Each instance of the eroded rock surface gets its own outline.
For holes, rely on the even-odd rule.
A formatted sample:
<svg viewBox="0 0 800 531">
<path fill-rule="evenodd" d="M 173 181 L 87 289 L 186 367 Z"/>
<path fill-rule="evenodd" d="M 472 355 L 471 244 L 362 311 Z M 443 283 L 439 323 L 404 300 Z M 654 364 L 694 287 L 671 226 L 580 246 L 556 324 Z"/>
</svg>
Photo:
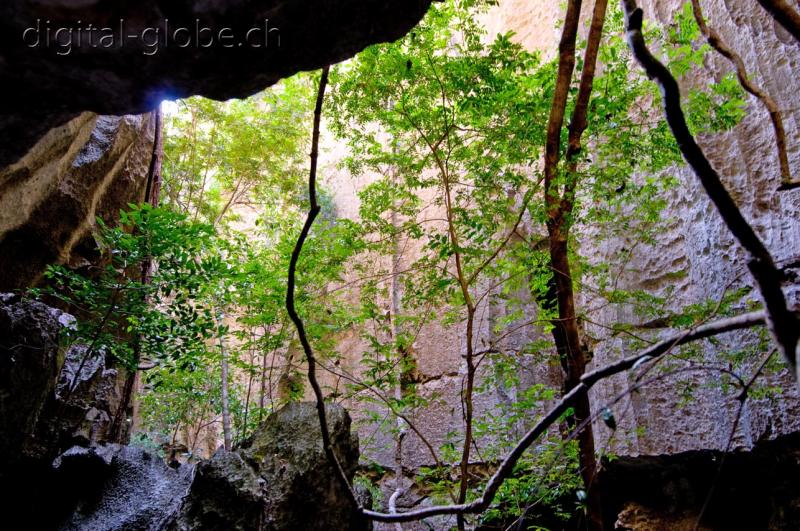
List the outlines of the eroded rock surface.
<svg viewBox="0 0 800 531">
<path fill-rule="evenodd" d="M 129 425 L 124 417 L 120 419 L 123 427 L 115 435 L 112 429 L 115 419 L 120 412 L 125 378 L 124 370 L 107 364 L 106 356 L 101 352 L 91 352 L 86 345 L 75 345 L 68 349 L 54 392 L 49 395 L 39 420 L 35 435 L 26 446 L 25 453 L 30 456 L 52 459 L 54 454 L 74 445 L 86 446 L 127 440 L 127 429 Z"/>
<path fill-rule="evenodd" d="M 23 300 L 11 294 L 0 294 L 0 482 L 2 482 L 6 468 L 19 460 L 23 446 L 33 434 L 41 411 L 49 395 L 53 390 L 65 354 L 59 343 L 59 335 L 62 327 L 71 323 L 71 316 L 41 303 Z"/>
<path fill-rule="evenodd" d="M 48 264 L 71 261 L 77 265 L 89 263 L 93 257 L 82 256 L 81 252 L 91 253 L 92 244 L 82 245 L 98 216 L 111 223 L 117 217 L 120 209 L 142 200 L 152 153 L 154 134 L 154 121 L 151 115 L 111 117 L 84 113 L 68 123 L 49 132 L 19 161 L 0 170 L 0 291 L 29 287 L 38 281 Z"/>
<path fill-rule="evenodd" d="M 69 450 L 57 459 L 54 466 L 63 483 L 70 483 L 81 487 L 82 491 L 75 510 L 61 527 L 61 531 L 160 531 L 174 518 L 191 484 L 193 471 L 191 466 L 182 466 L 177 471 L 167 466 L 161 458 L 142 449 L 116 445 L 88 449 L 79 446 Z"/>
<path fill-rule="evenodd" d="M 754 286 L 741 245 L 734 239 L 691 169 L 683 165 L 668 169 L 664 174 L 678 178 L 678 185 L 664 194 L 667 205 L 654 245 L 636 245 L 620 236 L 597 245 L 591 233 L 584 236 L 582 248 L 594 263 L 631 253 L 617 284 L 620 289 L 645 291 L 668 300 L 664 313 L 680 313 L 688 305 L 703 301 L 718 301 L 727 290 Z M 658 455 L 705 449 L 724 449 L 733 427 L 737 409 L 736 393 L 719 386 L 719 373 L 696 371 L 654 382 L 613 406 L 620 427 L 610 443 L 614 452 L 621 455 Z M 780 267 L 800 261 L 800 190 L 780 191 L 780 176 L 771 123 L 760 101 L 748 96 L 745 119 L 728 132 L 699 135 L 698 140 L 732 196 Z M 776 100 L 785 121 L 790 165 L 795 176 L 800 178 L 800 108 L 797 97 L 800 92 L 800 42 L 782 39 L 773 19 L 755 2 L 743 0 L 709 0 L 702 2 L 706 18 L 728 44 L 742 56 L 751 78 Z M 757 442 L 800 431 L 800 394 L 789 369 L 768 372 L 760 381 L 765 385 L 783 390 L 779 399 L 749 399 L 744 408 L 734 440 L 734 448 L 752 448 Z M 748 361 L 739 369 L 747 380 L 768 350 L 755 348 L 760 338 L 755 330 L 720 335 L 717 342 L 705 341 L 694 344 L 699 353 L 690 364 L 725 365 L 738 353 Z M 630 352 L 625 339 L 603 328 L 620 322 L 635 326 L 650 320 L 632 308 L 609 308 L 592 316 L 601 326 L 587 325 L 588 333 L 598 339 L 591 368 L 601 367 Z M 733 72 L 729 61 L 711 51 L 696 72 L 679 80 L 685 91 Z M 611 378 L 594 389 L 590 397 L 598 410 L 637 381 L 630 372 Z M 647 21 L 668 26 L 685 3 L 681 0 L 645 0 L 641 2 Z M 800 284 L 796 279 L 785 286 L 789 304 L 800 308 Z M 635 332 L 657 339 L 675 333 L 670 327 L 658 330 L 635 328 Z M 598 441 L 611 435 L 602 422 L 596 422 L 595 429 Z M 754 290 L 747 298 L 757 305 L 760 297 Z M 688 401 L 683 394 L 684 389 L 693 391 Z M 584 306 L 591 303 L 591 294 L 585 297 Z M 735 310 L 747 311 L 744 303 Z"/>
<path fill-rule="evenodd" d="M 316 409 L 314 403 L 291 403 L 269 417 L 255 435 L 234 452 L 218 451 L 210 460 L 199 465 L 188 499 L 173 529 L 183 531 L 196 529 L 269 531 L 301 529 L 305 530 L 366 529 L 368 525 L 355 514 L 344 489 L 327 461 L 323 448 Z M 350 416 L 339 405 L 328 405 L 326 411 L 334 449 L 348 477 L 352 480 L 358 461 L 358 437 L 350 431 Z"/>
<path fill-rule="evenodd" d="M 50 467 L 55 457 L 76 443 L 86 447 L 108 442 L 111 437 L 110 431 L 111 420 L 119 405 L 121 379 L 117 370 L 107 366 L 105 356 L 98 352 L 90 353 L 85 346 L 64 347 L 60 337 L 63 329 L 74 325 L 74 318 L 68 314 L 39 302 L 31 301 L 12 294 L 0 294 L 0 512 L 10 529 L 51 529 L 68 513 L 73 496 L 86 491 L 83 481 L 90 481 L 93 470 L 91 466 L 68 477 Z"/>
</svg>

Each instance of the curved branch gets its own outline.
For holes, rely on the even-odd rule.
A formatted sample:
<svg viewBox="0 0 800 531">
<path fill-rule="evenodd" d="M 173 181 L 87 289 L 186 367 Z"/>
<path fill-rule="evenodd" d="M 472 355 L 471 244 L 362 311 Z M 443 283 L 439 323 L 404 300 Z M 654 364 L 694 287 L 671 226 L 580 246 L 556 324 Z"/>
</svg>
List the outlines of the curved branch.
<svg viewBox="0 0 800 531">
<path fill-rule="evenodd" d="M 303 247 L 316 218 L 320 212 L 321 208 L 317 201 L 316 180 L 322 107 L 329 74 L 329 67 L 327 66 L 322 70 L 315 107 L 312 140 L 312 149 L 310 154 L 309 193 L 310 209 L 300 235 L 291 255 L 288 273 L 288 282 L 286 302 L 287 311 L 297 330 L 299 339 L 306 357 L 308 368 L 307 377 L 314 393 L 321 431 L 324 450 L 330 463 L 349 495 L 351 501 L 355 506 L 360 507 L 342 466 L 334 452 L 327 423 L 324 396 L 316 376 L 316 368 L 317 362 L 312 348 L 307 337 L 303 321 L 297 313 L 295 305 L 296 269 Z"/>
<path fill-rule="evenodd" d="M 661 90 L 666 118 L 686 162 L 690 165 L 730 231 L 749 255 L 748 267 L 757 284 L 766 308 L 769 328 L 785 358 L 792 368 L 797 371 L 797 349 L 800 338 L 800 322 L 795 314 L 789 310 L 781 285 L 783 274 L 776 266 L 769 252 L 745 218 L 723 184 L 719 175 L 710 163 L 690 132 L 681 105 L 679 85 L 668 69 L 652 55 L 647 47 L 642 33 L 643 13 L 634 0 L 622 0 L 626 18 L 626 27 L 629 44 L 635 57 L 650 78 L 657 82 Z"/>
<path fill-rule="evenodd" d="M 800 42 L 800 14 L 790 5 L 784 0 L 758 0 L 759 4 L 780 24 L 788 31 Z"/>
<path fill-rule="evenodd" d="M 708 26 L 703 14 L 700 4 L 700 0 L 692 0 L 693 14 L 700 30 L 712 48 L 734 65 L 739 82 L 743 89 L 759 100 L 768 112 L 773 126 L 781 176 L 781 189 L 788 189 L 800 185 L 793 182 L 787 153 L 785 128 L 783 122 L 782 115 L 775 100 L 754 82 L 749 77 L 743 60 L 732 48 L 727 45 L 716 30 Z"/>
<path fill-rule="evenodd" d="M 597 370 L 589 372 L 582 376 L 580 383 L 562 397 L 544 417 L 524 436 L 504 459 L 487 484 L 481 497 L 470 503 L 426 508 L 398 514 L 389 514 L 366 510 L 361 510 L 364 515 L 376 521 L 389 522 L 407 522 L 438 515 L 471 514 L 480 513 L 488 509 L 499 489 L 512 472 L 514 467 L 527 449 L 569 410 L 581 396 L 585 395 L 596 383 L 612 376 L 626 371 L 641 363 L 651 361 L 665 354 L 677 346 L 730 331 L 744 329 L 765 324 L 765 312 L 758 311 L 709 323 L 686 332 L 672 336 L 634 355 Z"/>
</svg>

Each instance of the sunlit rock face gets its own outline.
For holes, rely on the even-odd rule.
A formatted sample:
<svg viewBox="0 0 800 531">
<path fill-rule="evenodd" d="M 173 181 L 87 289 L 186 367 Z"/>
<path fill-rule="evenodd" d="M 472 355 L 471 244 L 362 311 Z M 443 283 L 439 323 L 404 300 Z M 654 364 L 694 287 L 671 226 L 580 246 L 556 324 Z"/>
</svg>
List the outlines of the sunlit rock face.
<svg viewBox="0 0 800 531">
<path fill-rule="evenodd" d="M 92 244 L 83 245 L 97 216 L 112 222 L 122 207 L 142 200 L 152 153 L 154 134 L 154 121 L 151 114 L 114 117 L 83 113 L 66 124 L 50 131 L 19 161 L 0 170 L 0 291 L 30 287 L 38 281 L 48 264 L 72 261 L 77 267 L 91 259 Z"/>
<path fill-rule="evenodd" d="M 656 246 L 638 245 L 621 238 L 601 240 L 600 229 L 584 230 L 579 235 L 581 252 L 593 263 L 612 261 L 630 251 L 631 257 L 619 279 L 619 289 L 642 290 L 661 296 L 673 290 L 666 312 L 678 312 L 687 305 L 710 299 L 717 300 L 725 290 L 754 285 L 742 252 L 689 167 L 679 165 L 664 173 L 678 177 L 679 185 L 668 194 L 663 226 L 659 228 Z M 790 280 L 785 287 L 790 303 L 800 307 L 800 286 L 797 275 L 800 257 L 800 190 L 779 191 L 780 174 L 771 121 L 758 100 L 747 98 L 747 116 L 730 132 L 701 136 L 697 139 L 725 183 L 727 188 L 781 267 L 786 267 Z M 608 441 L 609 450 L 622 455 L 650 455 L 726 447 L 737 411 L 736 392 L 718 386 L 719 374 L 696 372 L 658 381 L 612 405 L 620 427 L 613 436 L 601 421 L 594 426 L 599 441 Z M 727 44 L 742 56 L 751 78 L 776 100 L 783 114 L 787 136 L 789 161 L 795 178 L 800 177 L 800 44 L 792 38 L 755 2 L 747 0 L 703 0 L 701 4 L 709 25 L 718 31 Z M 782 388 L 785 392 L 779 400 L 750 399 L 745 406 L 733 443 L 734 447 L 751 448 L 760 441 L 800 430 L 800 396 L 788 370 L 764 379 L 766 385 Z M 554 24 L 563 16 L 556 4 L 542 0 L 503 0 L 484 20 L 490 34 L 514 30 L 513 39 L 529 49 L 554 57 L 561 32 Z M 595 356 L 588 369 L 601 367 L 630 352 L 624 337 L 611 335 L 606 327 L 618 323 L 637 325 L 649 321 L 629 308 L 616 306 L 591 314 L 598 325 L 586 324 L 587 335 L 599 340 L 589 345 Z M 721 335 L 719 344 L 697 343 L 703 355 L 696 363 L 718 363 L 726 355 L 753 345 L 757 337 L 751 331 Z M 702 79 L 718 80 L 733 70 L 728 60 L 711 51 L 697 73 L 678 80 L 685 91 Z M 591 393 L 593 407 L 598 411 L 636 383 L 632 374 L 622 374 L 598 385 Z M 639 0 L 647 21 L 660 25 L 670 25 L 686 0 Z M 636 331 L 655 338 L 671 334 L 669 329 Z M 583 293 L 578 308 L 592 308 L 592 293 Z M 693 388 L 693 398 L 682 405 L 679 390 Z M 588 21 L 593 2 L 583 2 L 582 20 Z M 759 300 L 755 291 L 749 298 Z M 580 27 L 585 37 L 586 25 Z"/>
<path fill-rule="evenodd" d="M 160 100 L 199 94 L 218 99 L 249 96 L 296 72 L 314 69 L 349 58 L 369 44 L 394 40 L 406 33 L 423 16 L 431 0 L 250 0 L 149 0 L 142 2 L 102 2 L 87 0 L 13 0 L 0 5 L 0 76 L 3 80 L 4 97 L 0 103 L 0 167 L 16 161 L 50 128 L 60 125 L 84 111 L 118 115 L 151 111 Z"/>
</svg>

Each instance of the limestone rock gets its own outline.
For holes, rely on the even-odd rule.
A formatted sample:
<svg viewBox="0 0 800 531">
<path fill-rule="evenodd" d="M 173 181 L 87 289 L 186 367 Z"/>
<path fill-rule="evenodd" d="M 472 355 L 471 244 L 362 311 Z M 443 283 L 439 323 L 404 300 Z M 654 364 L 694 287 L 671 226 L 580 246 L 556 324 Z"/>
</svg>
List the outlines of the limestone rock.
<svg viewBox="0 0 800 531">
<path fill-rule="evenodd" d="M 347 524 L 352 517 L 352 508 L 348 502 L 342 486 L 330 467 L 323 450 L 320 428 L 315 405 L 310 403 L 291 403 L 272 415 L 266 423 L 242 449 L 244 457 L 257 465 L 260 474 L 270 486 L 267 492 L 264 529 L 319 529 L 352 528 Z M 326 410 L 332 445 L 348 478 L 352 480 L 358 461 L 358 437 L 350 432 L 351 418 L 341 406 L 327 405 Z"/>
<path fill-rule="evenodd" d="M 23 300 L 13 295 L 0 295 L 0 482 L 8 465 L 19 459 L 23 445 L 33 433 L 41 411 L 49 394 L 53 388 L 65 354 L 59 344 L 59 335 L 62 327 L 70 322 L 70 316 L 40 303 Z"/>
<path fill-rule="evenodd" d="M 330 466 L 324 453 L 315 403 L 291 403 L 270 416 L 254 436 L 232 452 L 218 451 L 212 459 L 198 466 L 195 482 L 173 530 L 188 531 L 193 529 L 216 530 L 247 530 L 270 531 L 302 529 L 307 530 L 350 530 L 367 529 L 368 525 L 355 514 L 343 488 Z M 329 404 L 326 408 L 329 428 L 334 449 L 349 479 L 353 477 L 358 460 L 358 438 L 350 432 L 350 416 L 338 405 Z"/>
<path fill-rule="evenodd" d="M 707 300 L 717 301 L 726 290 L 754 286 L 741 245 L 733 238 L 691 169 L 681 164 L 664 172 L 677 178 L 680 184 L 666 193 L 666 214 L 654 245 L 636 246 L 618 282 L 619 289 L 641 290 L 670 299 L 668 311 L 679 312 L 687 305 Z M 698 141 L 731 194 L 780 267 L 797 262 L 800 255 L 800 190 L 779 191 L 780 177 L 771 123 L 761 103 L 748 97 L 745 118 L 729 132 L 700 135 Z M 708 372 L 694 372 L 653 383 L 614 406 L 620 426 L 610 448 L 620 455 L 655 455 L 725 447 L 737 410 L 735 394 L 715 385 L 719 375 Z M 781 40 L 769 15 L 757 3 L 743 0 L 709 0 L 702 3 L 705 16 L 729 46 L 741 54 L 751 78 L 776 100 L 785 121 L 790 165 L 795 176 L 800 176 L 800 107 L 796 104 L 800 88 L 800 44 Z M 752 448 L 758 441 L 800 431 L 800 394 L 789 369 L 767 374 L 761 381 L 766 385 L 784 390 L 779 400 L 748 400 L 734 440 L 734 448 Z M 622 339 L 609 333 L 607 327 L 615 323 L 638 324 L 648 320 L 630 308 L 611 308 L 592 316 L 602 326 L 586 325 L 590 335 L 602 339 L 596 347 L 592 368 L 600 367 L 630 353 Z M 759 341 L 755 331 L 722 334 L 716 343 L 704 342 L 695 344 L 700 352 L 698 363 L 725 364 L 723 354 L 741 351 Z M 712 51 L 695 72 L 679 80 L 685 90 L 709 80 L 718 80 L 733 70 L 729 62 Z M 582 249 L 592 262 L 612 259 L 632 244 L 619 237 L 598 246 L 590 233 L 582 237 Z M 641 0 L 647 21 L 663 25 L 670 24 L 685 2 L 681 0 Z M 590 394 L 597 410 L 635 383 L 633 374 L 621 374 L 597 386 Z M 789 305 L 800 306 L 800 282 L 785 286 Z M 679 389 L 696 389 L 687 407 L 678 409 Z M 601 421 L 594 424 L 598 441 L 610 434 Z M 675 331 L 663 328 L 653 338 L 669 336 Z M 761 352 L 744 372 L 754 371 Z M 591 305 L 591 291 L 580 304 Z"/>
<path fill-rule="evenodd" d="M 117 218 L 120 209 L 142 200 L 151 157 L 154 134 L 154 121 L 150 115 L 111 117 L 84 113 L 63 126 L 51 131 L 17 163 L 0 170 L 0 291 L 29 287 L 38 281 L 47 265 L 72 260 L 79 263 L 87 261 L 76 252 L 98 216 L 109 222 Z"/>
<path fill-rule="evenodd" d="M 25 452 L 28 456 L 52 460 L 53 453 L 75 445 L 87 446 L 112 442 L 112 424 L 120 406 L 125 378 L 125 373 L 114 367 L 107 366 L 105 354 L 98 352 L 89 352 L 86 345 L 74 345 L 68 349 L 54 392 L 50 394 L 40 416 L 35 435 L 26 446 Z"/>
<path fill-rule="evenodd" d="M 191 483 L 192 467 L 184 466 L 176 470 L 169 467 L 159 457 L 139 448 L 115 445 L 90 449 L 76 446 L 58 458 L 54 465 L 61 477 L 61 484 L 71 484 L 74 492 L 80 492 L 75 511 L 60 528 L 64 531 L 122 531 L 126 530 L 161 531 L 175 515 Z"/>
<path fill-rule="evenodd" d="M 368 530 L 370 525 L 355 514 L 323 451 L 315 404 L 295 402 L 270 416 L 254 437 L 233 452 L 218 451 L 213 458 L 198 465 L 167 466 L 161 457 L 140 448 L 110 444 L 73 446 L 45 467 L 38 461 L 31 461 L 15 479 L 12 496 L 0 495 L 0 509 L 11 528 L 58 529 L 65 531 L 191 531 Z M 327 412 L 334 449 L 351 481 L 359 458 L 357 437 L 350 432 L 350 417 L 341 406 L 328 405 Z M 361 503 L 369 505 L 368 496 L 360 493 Z"/>
<path fill-rule="evenodd" d="M 106 366 L 105 357 L 99 353 L 89 356 L 85 346 L 74 346 L 66 350 L 59 340 L 63 328 L 74 326 L 74 317 L 39 302 L 29 301 L 14 295 L 0 295 L 0 510 L 9 528 L 52 529 L 63 515 L 69 514 L 73 497 L 101 490 L 104 480 L 98 479 L 99 484 L 90 484 L 97 467 L 90 465 L 68 477 L 53 471 L 50 465 L 57 455 L 72 444 L 79 444 L 85 447 L 108 441 L 110 424 L 119 402 L 122 379 L 117 370 Z M 81 452 L 74 450 L 63 457 L 68 461 Z"/>
</svg>

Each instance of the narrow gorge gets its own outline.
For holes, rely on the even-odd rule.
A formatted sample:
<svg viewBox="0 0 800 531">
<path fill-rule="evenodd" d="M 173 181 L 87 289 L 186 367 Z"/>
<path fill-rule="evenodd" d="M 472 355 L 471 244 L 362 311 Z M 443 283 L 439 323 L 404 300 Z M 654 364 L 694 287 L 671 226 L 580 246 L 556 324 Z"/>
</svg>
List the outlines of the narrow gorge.
<svg viewBox="0 0 800 531">
<path fill-rule="evenodd" d="M 188 1 L 11 0 L 1 7 L 0 252 L 0 526 L 13 530 L 578 530 L 791 530 L 800 526 L 800 347 L 800 2 L 780 0 L 569 0 L 559 5 L 541 0 L 228 0 Z"/>
</svg>

